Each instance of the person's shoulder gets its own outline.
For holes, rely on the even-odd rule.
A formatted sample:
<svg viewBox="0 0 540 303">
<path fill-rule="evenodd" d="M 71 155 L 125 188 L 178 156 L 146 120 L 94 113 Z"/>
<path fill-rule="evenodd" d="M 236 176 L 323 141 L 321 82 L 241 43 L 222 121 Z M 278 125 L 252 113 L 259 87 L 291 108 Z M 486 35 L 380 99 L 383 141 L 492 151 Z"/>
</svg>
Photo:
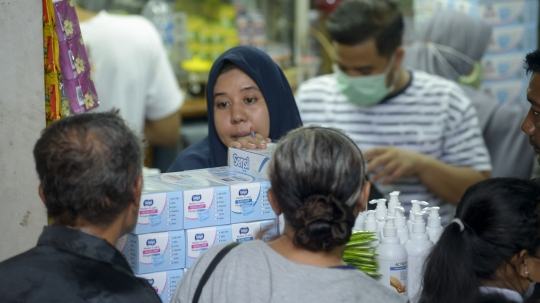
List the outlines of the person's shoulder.
<svg viewBox="0 0 540 303">
<path fill-rule="evenodd" d="M 337 90 L 337 83 L 334 74 L 326 74 L 328 75 L 323 75 L 309 79 L 299 85 L 298 92 L 308 93 L 313 92 L 323 92 L 332 93 Z"/>
<path fill-rule="evenodd" d="M 462 91 L 458 84 L 450 80 L 437 75 L 432 74 L 419 70 L 412 70 L 411 72 L 413 75 L 413 82 L 412 84 L 416 86 L 433 88 L 441 90 L 449 91 L 457 89 L 457 90 Z"/>
<path fill-rule="evenodd" d="M 368 276 L 364 273 L 358 270 L 349 270 L 350 277 L 347 281 L 348 286 L 343 286 L 349 289 L 354 289 L 354 292 L 360 296 L 354 295 L 362 301 L 360 302 L 381 302 L 390 303 L 407 302 L 408 300 L 407 296 L 402 296 L 387 288 L 371 277 Z"/>
<path fill-rule="evenodd" d="M 422 100 L 429 102 L 436 100 L 447 106 L 459 108 L 460 110 L 464 110 L 470 107 L 471 103 L 470 99 L 459 85 L 455 82 L 436 75 L 429 74 L 423 71 L 413 70 L 413 82 L 411 86 L 415 93 L 418 97 L 423 96 Z"/>
<path fill-rule="evenodd" d="M 211 158 L 210 144 L 206 138 L 186 148 L 179 153 L 175 159 L 173 163 L 167 172 L 174 172 L 206 168 L 210 167 L 210 156 Z"/>
</svg>

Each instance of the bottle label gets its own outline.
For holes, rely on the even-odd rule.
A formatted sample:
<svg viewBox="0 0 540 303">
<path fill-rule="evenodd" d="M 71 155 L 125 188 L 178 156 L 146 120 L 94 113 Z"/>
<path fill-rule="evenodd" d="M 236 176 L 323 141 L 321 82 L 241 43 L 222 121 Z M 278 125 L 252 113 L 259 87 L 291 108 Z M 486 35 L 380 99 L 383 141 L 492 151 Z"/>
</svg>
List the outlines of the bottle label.
<svg viewBox="0 0 540 303">
<path fill-rule="evenodd" d="M 379 264 L 379 271 L 382 276 L 378 278 L 379 282 L 391 290 L 395 291 L 399 294 L 407 294 L 407 285 L 408 271 L 407 273 L 408 263 L 406 258 L 402 260 L 394 261 L 390 261 L 378 260 Z"/>
</svg>

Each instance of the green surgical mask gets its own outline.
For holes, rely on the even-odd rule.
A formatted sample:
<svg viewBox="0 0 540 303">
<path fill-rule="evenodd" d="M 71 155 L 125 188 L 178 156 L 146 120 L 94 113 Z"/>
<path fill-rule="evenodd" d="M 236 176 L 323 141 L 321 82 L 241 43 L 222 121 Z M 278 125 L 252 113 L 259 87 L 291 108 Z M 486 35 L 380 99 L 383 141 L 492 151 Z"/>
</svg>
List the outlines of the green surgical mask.
<svg viewBox="0 0 540 303">
<path fill-rule="evenodd" d="M 459 81 L 460 83 L 479 89 L 483 79 L 483 71 L 480 62 L 475 62 L 474 66 L 473 67 L 473 71 L 468 75 L 464 76 L 460 76 Z"/>
<path fill-rule="evenodd" d="M 353 77 L 349 76 L 340 69 L 334 64 L 333 66 L 333 70 L 336 76 L 338 87 L 343 94 L 347 97 L 350 102 L 359 106 L 367 107 L 375 105 L 381 102 L 394 88 L 395 77 L 394 76 L 390 87 L 387 87 L 386 82 L 387 76 L 391 71 L 395 57 L 393 55 L 386 70 L 381 74 L 369 76 L 365 76 Z"/>
</svg>

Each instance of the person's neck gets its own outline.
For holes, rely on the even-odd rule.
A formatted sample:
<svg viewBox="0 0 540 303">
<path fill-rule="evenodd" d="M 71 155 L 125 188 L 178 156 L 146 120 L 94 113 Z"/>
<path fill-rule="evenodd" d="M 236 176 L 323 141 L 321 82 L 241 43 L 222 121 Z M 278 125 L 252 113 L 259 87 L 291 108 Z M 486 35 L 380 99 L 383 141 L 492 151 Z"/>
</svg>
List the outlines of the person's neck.
<svg viewBox="0 0 540 303">
<path fill-rule="evenodd" d="M 326 267 L 343 266 L 347 264 L 343 260 L 343 254 L 345 249 L 345 245 L 335 248 L 328 252 L 322 251 L 314 252 L 307 249 L 296 246 L 292 240 L 295 233 L 286 229 L 283 234 L 283 235 L 273 241 L 267 243 L 270 247 L 287 259 L 297 263 L 320 267 Z"/>
<path fill-rule="evenodd" d="M 79 230 L 83 232 L 103 239 L 113 246 L 115 246 L 119 238 L 125 233 L 123 230 L 123 222 L 117 219 L 110 224 L 106 226 L 95 225 L 83 220 L 79 218 L 75 224 L 72 228 Z"/>
<path fill-rule="evenodd" d="M 479 281 L 481 286 L 488 287 L 492 287 L 496 288 L 507 289 L 515 291 L 522 295 L 524 295 L 530 285 L 530 282 L 525 279 L 520 279 L 519 281 L 515 280 L 502 279 L 499 279 L 495 280 L 481 280 Z"/>
<path fill-rule="evenodd" d="M 388 96 L 392 96 L 396 94 L 396 93 L 400 91 L 409 83 L 411 77 L 410 73 L 405 69 L 401 68 L 396 72 L 397 77 L 394 89 Z"/>
<path fill-rule="evenodd" d="M 84 22 L 89 20 L 93 18 L 99 14 L 97 13 L 91 12 L 86 10 L 82 8 L 77 5 L 75 5 L 75 8 L 76 12 L 79 22 Z"/>
</svg>

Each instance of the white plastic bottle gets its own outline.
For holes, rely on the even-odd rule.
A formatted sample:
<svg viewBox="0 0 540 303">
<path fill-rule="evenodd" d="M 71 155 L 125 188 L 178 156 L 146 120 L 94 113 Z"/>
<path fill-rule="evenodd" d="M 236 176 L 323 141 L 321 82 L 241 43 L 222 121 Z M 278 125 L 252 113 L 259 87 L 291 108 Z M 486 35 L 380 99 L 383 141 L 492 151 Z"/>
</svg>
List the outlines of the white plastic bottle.
<svg viewBox="0 0 540 303">
<path fill-rule="evenodd" d="M 423 273 L 422 270 L 424 264 L 427 256 L 433 246 L 433 242 L 430 241 L 426 231 L 426 225 L 423 219 L 423 212 L 414 213 L 415 219 L 413 226 L 413 233 L 410 234 L 409 239 L 404 245 L 408 254 L 408 294 L 411 303 L 415 303 L 418 302 L 420 293 Z"/>
<path fill-rule="evenodd" d="M 172 10 L 166 0 L 149 0 L 144 6 L 140 14 L 145 17 L 152 22 L 158 31 L 162 39 L 164 46 L 170 56 L 172 49 L 174 43 L 174 24 Z"/>
<path fill-rule="evenodd" d="M 394 224 L 394 217 L 387 217 L 384 229 L 384 237 L 381 239 L 381 243 L 376 247 L 375 252 L 378 255 L 374 258 L 379 262 L 379 272 L 382 276 L 378 278 L 379 282 L 388 288 L 402 295 L 407 295 L 408 265 L 408 257 L 407 252 L 397 236 L 397 230 Z"/>
<path fill-rule="evenodd" d="M 412 233 L 412 226 L 415 219 L 414 216 L 415 213 L 421 212 L 421 210 L 422 206 L 426 206 L 430 204 L 429 203 L 424 201 L 415 200 L 411 200 L 412 207 L 409 213 L 409 219 L 407 222 L 407 226 L 409 230 L 409 233 Z"/>
<path fill-rule="evenodd" d="M 357 217 L 355 221 L 355 223 L 353 227 L 353 230 L 357 230 L 359 231 L 364 230 L 365 226 L 365 212 L 360 212 Z"/>
<path fill-rule="evenodd" d="M 404 213 L 405 212 L 403 207 L 402 206 L 398 206 L 396 207 L 395 208 L 395 218 L 394 222 L 397 230 L 397 235 L 400 240 L 401 244 L 404 244 L 409 238 L 409 231 L 406 225 L 406 221 Z"/>
<path fill-rule="evenodd" d="M 382 235 L 385 223 L 384 219 L 388 216 L 388 214 L 386 206 L 386 199 L 374 199 L 376 200 L 372 200 L 368 203 L 373 204 L 377 204 L 375 211 L 376 211 L 376 215 L 378 230 L 381 234 Z"/>
<path fill-rule="evenodd" d="M 427 207 L 422 210 L 430 211 L 429 212 L 428 221 L 426 231 L 431 241 L 435 244 L 437 243 L 443 231 L 443 228 L 441 224 L 441 219 L 439 215 L 439 207 Z"/>
<path fill-rule="evenodd" d="M 394 191 L 389 194 L 390 198 L 389 202 L 388 203 L 388 216 L 394 216 L 395 214 L 394 208 L 400 206 L 399 197 L 400 192 L 398 191 Z"/>
<path fill-rule="evenodd" d="M 370 243 L 370 246 L 374 246 L 374 247 L 378 245 L 380 241 L 380 234 L 378 230 L 376 218 L 375 220 L 375 210 L 370 210 L 365 212 L 366 214 L 365 230 L 367 231 L 371 231 L 375 232 L 375 238 L 377 238 L 377 240 Z"/>
</svg>

